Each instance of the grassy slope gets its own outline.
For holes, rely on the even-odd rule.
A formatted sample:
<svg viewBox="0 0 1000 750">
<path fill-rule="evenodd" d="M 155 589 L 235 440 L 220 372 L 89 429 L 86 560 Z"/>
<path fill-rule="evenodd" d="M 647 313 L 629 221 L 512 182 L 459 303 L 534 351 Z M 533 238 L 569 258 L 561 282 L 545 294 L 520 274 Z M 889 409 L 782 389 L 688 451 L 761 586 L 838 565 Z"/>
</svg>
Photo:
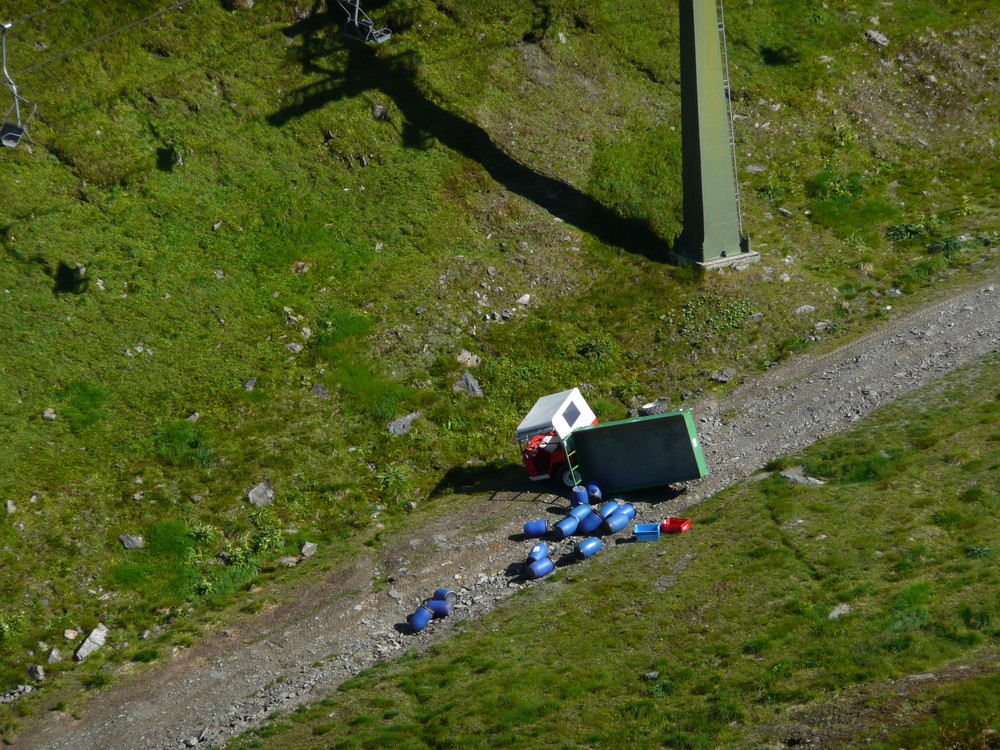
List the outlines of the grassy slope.
<svg viewBox="0 0 1000 750">
<path fill-rule="evenodd" d="M 996 102 L 980 91 L 997 73 L 990 35 L 999 25 L 991 3 L 918 3 L 880 10 L 893 45 L 881 52 L 860 37 L 868 23 L 848 4 L 763 3 L 728 9 L 732 74 L 741 161 L 769 166 L 745 179 L 744 212 L 765 264 L 793 274 L 792 284 L 762 280 L 757 272 L 702 277 L 658 263 L 648 227 L 668 239 L 679 229 L 675 11 L 645 1 L 623 13 L 614 2 L 400 2 L 374 11 L 398 29 L 391 43 L 373 50 L 346 43 L 328 28 L 337 14 L 301 21 L 287 2 L 232 13 L 203 0 L 18 78 L 23 93 L 42 104 L 32 126 L 35 148 L 4 152 L 0 163 L 1 323 L 7 334 L 0 366 L 0 492 L 19 508 L 0 525 L 3 683 L 18 683 L 39 638 L 55 643 L 64 628 L 107 622 L 117 643 L 189 605 L 216 604 L 275 556 L 305 540 L 368 539 L 373 517 L 402 513 L 462 467 L 510 464 L 509 431 L 537 395 L 588 380 L 601 415 L 620 416 L 637 399 L 699 391 L 721 366 L 750 371 L 819 340 L 853 333 L 885 313 L 870 292 L 963 276 L 992 258 L 977 240 L 930 255 L 923 245 L 936 238 L 997 231 Z M 15 73 L 157 7 L 156 3 L 95 2 L 58 9 L 14 29 L 10 66 Z M 474 401 L 452 393 L 461 345 L 485 355 L 478 374 L 488 397 Z M 253 516 L 240 496 L 266 476 L 279 490 L 274 509 Z M 410 436 L 391 439 L 385 422 L 416 408 L 424 412 Z M 503 325 L 482 322 L 528 291 L 534 301 Z M 120 532 L 145 533 L 152 548 L 127 557 L 116 542 Z M 931 232 L 902 244 L 884 235 L 894 221 Z M 787 315 L 804 302 L 818 308 L 814 319 Z M 318 382 L 331 391 L 329 401 L 308 392 Z M 764 220 L 780 204 L 796 215 Z"/>
<path fill-rule="evenodd" d="M 997 356 L 993 356 L 894 406 L 882 410 L 861 428 L 820 443 L 786 463 L 803 462 L 809 475 L 828 477 L 827 486 L 802 488 L 776 476 L 736 486 L 697 507 L 692 533 L 651 544 L 628 545 L 563 570 L 443 646 L 371 669 L 320 703 L 282 718 L 242 741 L 238 747 L 645 747 L 745 747 L 785 739 L 759 727 L 787 724 L 786 710 L 848 693 L 854 686 L 908 673 L 934 671 L 950 659 L 997 647 L 1000 600 L 997 596 L 998 503 Z M 974 737 L 996 717 L 995 676 L 967 681 L 956 688 L 968 710 L 961 727 L 953 729 L 957 706 L 947 707 L 935 721 L 918 714 L 906 736 L 929 748 L 952 735 Z M 859 735 L 880 739 L 879 727 L 860 724 Z M 851 613 L 830 620 L 830 611 L 845 602 Z"/>
</svg>

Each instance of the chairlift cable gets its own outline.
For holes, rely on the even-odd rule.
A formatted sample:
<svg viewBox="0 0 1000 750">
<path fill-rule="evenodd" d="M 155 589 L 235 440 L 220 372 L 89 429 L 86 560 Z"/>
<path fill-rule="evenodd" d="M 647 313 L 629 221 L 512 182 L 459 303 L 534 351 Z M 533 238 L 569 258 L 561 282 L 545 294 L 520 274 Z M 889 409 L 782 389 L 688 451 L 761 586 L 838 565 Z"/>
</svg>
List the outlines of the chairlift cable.
<svg viewBox="0 0 1000 750">
<path fill-rule="evenodd" d="M 25 15 L 13 21 L 9 22 L 11 26 L 26 22 L 31 19 L 56 9 L 63 5 L 64 5 L 75 0 L 60 0 L 60 1 L 49 7 Z"/>
<path fill-rule="evenodd" d="M 14 75 L 18 76 L 25 75 L 35 70 L 63 59 L 81 50 L 103 41 L 111 37 L 147 22 L 174 10 L 180 10 L 194 0 L 179 0 L 151 14 L 122 26 L 107 33 L 76 46 L 67 51 L 49 58 L 19 71 Z M 67 3 L 71 0 L 63 0 Z"/>
</svg>

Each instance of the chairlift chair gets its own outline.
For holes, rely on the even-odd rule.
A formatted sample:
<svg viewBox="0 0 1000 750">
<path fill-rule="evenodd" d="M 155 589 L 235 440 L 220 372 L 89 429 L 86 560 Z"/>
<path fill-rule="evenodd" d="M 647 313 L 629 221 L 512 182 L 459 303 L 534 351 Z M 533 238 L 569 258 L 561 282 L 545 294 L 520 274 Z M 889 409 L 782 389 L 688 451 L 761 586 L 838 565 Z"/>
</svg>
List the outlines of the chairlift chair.
<svg viewBox="0 0 1000 750">
<path fill-rule="evenodd" d="M 0 25 L 0 56 L 2 56 L 2 69 L 4 77 L 13 97 L 13 104 L 7 112 L 0 130 L 0 144 L 5 147 L 16 148 L 24 137 L 32 144 L 33 143 L 26 126 L 37 110 L 37 104 L 31 102 L 20 95 L 16 85 L 8 71 L 6 59 L 7 39 L 7 31 L 14 24 L 6 22 Z M 21 107 L 22 103 L 30 108 L 30 114 L 22 121 Z M 14 122 L 10 121 L 11 113 L 14 113 Z"/>
<path fill-rule="evenodd" d="M 381 44 L 388 40 L 392 32 L 387 28 L 376 29 L 373 21 L 360 7 L 360 0 L 338 0 L 339 4 L 347 15 L 347 19 L 342 30 L 344 35 L 365 43 L 373 42 Z"/>
</svg>

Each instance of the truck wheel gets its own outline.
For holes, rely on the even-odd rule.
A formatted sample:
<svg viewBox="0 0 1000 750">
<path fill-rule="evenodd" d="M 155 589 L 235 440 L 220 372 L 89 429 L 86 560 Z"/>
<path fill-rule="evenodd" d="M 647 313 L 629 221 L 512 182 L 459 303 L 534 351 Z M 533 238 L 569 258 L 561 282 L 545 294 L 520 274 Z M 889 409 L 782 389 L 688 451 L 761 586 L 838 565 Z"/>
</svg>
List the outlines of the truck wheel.
<svg viewBox="0 0 1000 750">
<path fill-rule="evenodd" d="M 556 480 L 561 482 L 566 487 L 571 488 L 576 485 L 574 474 L 573 472 L 565 462 L 555 467 L 552 475 Z"/>
</svg>

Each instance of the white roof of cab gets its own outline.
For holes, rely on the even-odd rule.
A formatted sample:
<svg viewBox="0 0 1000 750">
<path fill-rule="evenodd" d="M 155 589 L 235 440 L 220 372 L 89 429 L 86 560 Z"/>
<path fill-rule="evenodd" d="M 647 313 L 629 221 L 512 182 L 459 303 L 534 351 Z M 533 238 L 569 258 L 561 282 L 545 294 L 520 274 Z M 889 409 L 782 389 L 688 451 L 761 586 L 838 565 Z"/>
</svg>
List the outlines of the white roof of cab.
<svg viewBox="0 0 1000 750">
<path fill-rule="evenodd" d="M 518 426 L 517 433 L 520 438 L 554 429 L 561 439 L 578 426 L 593 424 L 595 416 L 577 387 L 569 390 L 541 397 Z M 576 407 L 576 417 L 570 424 L 566 418 L 566 409 L 572 402 Z"/>
</svg>

